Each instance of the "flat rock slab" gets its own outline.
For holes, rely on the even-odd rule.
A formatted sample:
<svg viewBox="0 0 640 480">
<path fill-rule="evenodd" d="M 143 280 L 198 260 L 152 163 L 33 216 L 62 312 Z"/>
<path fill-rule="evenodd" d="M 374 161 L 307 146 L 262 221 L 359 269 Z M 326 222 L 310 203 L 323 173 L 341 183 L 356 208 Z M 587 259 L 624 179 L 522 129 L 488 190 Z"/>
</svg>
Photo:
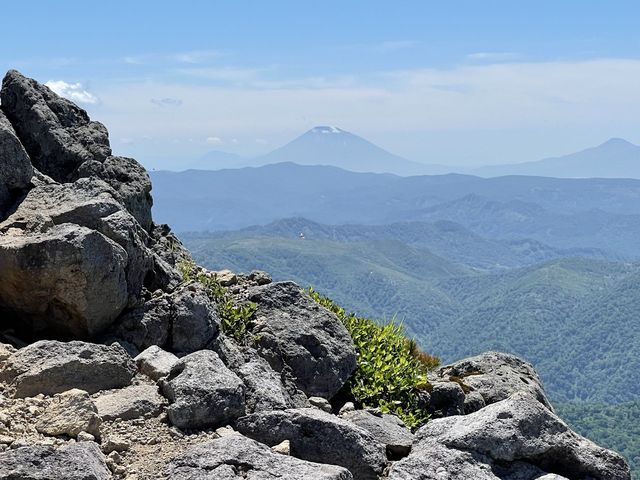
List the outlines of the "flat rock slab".
<svg viewBox="0 0 640 480">
<path fill-rule="evenodd" d="M 41 340 L 19 350 L 6 360 L 5 367 L 0 373 L 0 380 L 7 384 L 14 392 L 14 397 L 29 397 L 39 394 L 52 395 L 76 388 L 84 390 L 91 394 L 101 390 L 106 390 L 128 386 L 136 371 L 135 364 L 123 348 L 116 344 L 109 346 L 78 341 L 64 342 L 49 340 Z"/>
<path fill-rule="evenodd" d="M 97 438 L 101 437 L 99 429 L 101 420 L 97 413 L 97 409 L 87 392 L 77 389 L 73 389 L 56 395 L 41 417 L 39 417 L 36 429 L 40 432 L 51 436 L 66 435 L 76 438 L 80 432 L 85 432 L 90 434 Z"/>
<path fill-rule="evenodd" d="M 233 480 L 240 479 L 263 480 L 349 480 L 353 478 L 349 471 L 341 467 L 310 462 L 276 453 L 264 445 L 240 435 L 229 435 L 213 441 L 192 447 L 173 460 L 166 470 L 165 477 L 177 480 Z"/>
<path fill-rule="evenodd" d="M 317 396 L 330 399 L 336 394 L 348 379 L 356 364 L 355 348 L 352 339 L 341 321 L 332 313 L 318 304 L 298 286 L 290 281 L 270 284 L 249 289 L 248 298 L 258 306 L 255 316 L 255 326 L 252 331 L 253 340 L 259 352 L 277 372 L 286 367 L 291 370 L 298 386 L 307 396 Z"/>
<path fill-rule="evenodd" d="M 134 385 L 108 393 L 100 394 L 95 398 L 95 403 L 99 417 L 106 421 L 118 419 L 125 420 L 129 420 L 158 415 L 161 411 L 163 406 L 167 403 L 164 397 L 159 394 L 157 386 L 153 385 Z"/>
<path fill-rule="evenodd" d="M 97 444 L 93 442 L 79 442 L 81 443 L 67 445 L 56 449 L 44 446 L 24 447 L 0 453 L 0 478 L 15 480 L 105 480 L 112 478 L 104 457 Z"/>
<path fill-rule="evenodd" d="M 303 408 L 280 411 L 260 412 L 239 419 L 236 424 L 238 431 L 244 435 L 271 446 L 277 445 L 289 439 L 291 455 L 305 460 L 343 466 L 348 469 L 356 480 L 375 480 L 381 475 L 387 462 L 384 445 L 380 443 L 367 431 L 350 422 L 315 408 Z"/>
<path fill-rule="evenodd" d="M 187 429 L 222 426 L 231 422 L 245 413 L 245 386 L 238 376 L 227 368 L 214 351 L 204 350 L 187 355 L 174 365 L 168 377 L 161 382 L 162 393 L 171 401 L 167 411 L 170 420 L 175 427 Z"/>
</svg>

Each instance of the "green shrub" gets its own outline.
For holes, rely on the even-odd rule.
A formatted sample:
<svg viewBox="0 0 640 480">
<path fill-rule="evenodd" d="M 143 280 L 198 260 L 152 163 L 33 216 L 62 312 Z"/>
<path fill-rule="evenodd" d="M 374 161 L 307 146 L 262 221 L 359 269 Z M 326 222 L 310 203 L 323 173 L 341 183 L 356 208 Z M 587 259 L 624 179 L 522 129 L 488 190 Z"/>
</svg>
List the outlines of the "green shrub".
<svg viewBox="0 0 640 480">
<path fill-rule="evenodd" d="M 421 351 L 414 340 L 408 339 L 404 334 L 403 326 L 394 321 L 384 324 L 380 324 L 370 319 L 359 317 L 346 311 L 331 300 L 310 288 L 309 293 L 317 302 L 337 315 L 349 332 L 355 344 L 357 355 L 357 364 L 356 369 L 347 383 L 347 387 L 356 401 L 364 407 L 378 407 L 384 412 L 396 413 L 410 428 L 415 428 L 426 422 L 429 416 L 422 407 L 419 397 L 420 391 L 428 388 L 427 371 L 439 365 L 438 359 Z"/>
<path fill-rule="evenodd" d="M 196 264 L 191 261 L 183 260 L 177 263 L 178 270 L 181 274 L 184 281 L 196 281 L 202 284 L 205 288 L 209 297 L 215 302 L 221 321 L 221 329 L 225 334 L 238 340 L 242 340 L 247 332 L 256 311 L 257 305 L 250 302 L 237 305 L 234 301 L 233 297 L 229 294 L 226 288 L 222 286 L 215 276 L 209 276 L 199 273 Z"/>
</svg>

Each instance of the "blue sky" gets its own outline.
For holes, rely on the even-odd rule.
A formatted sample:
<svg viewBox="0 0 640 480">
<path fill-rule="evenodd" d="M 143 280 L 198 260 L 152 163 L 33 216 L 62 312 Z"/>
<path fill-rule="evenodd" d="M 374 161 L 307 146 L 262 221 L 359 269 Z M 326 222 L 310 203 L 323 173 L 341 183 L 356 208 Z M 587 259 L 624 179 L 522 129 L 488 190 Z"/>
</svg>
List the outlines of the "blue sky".
<svg viewBox="0 0 640 480">
<path fill-rule="evenodd" d="M 618 136 L 640 144 L 638 113 L 640 109 L 640 2 L 630 1 L 367 1 L 236 1 L 220 2 L 111 1 L 107 2 L 8 2 L 3 5 L 3 21 L 0 64 L 3 69 L 16 68 L 78 101 L 110 129 L 115 151 L 140 158 L 148 167 L 179 166 L 181 160 L 215 149 L 253 155 L 271 150 L 316 124 L 333 124 L 361 135 L 398 154 L 418 161 L 466 165 L 525 161 L 575 151 Z"/>
</svg>

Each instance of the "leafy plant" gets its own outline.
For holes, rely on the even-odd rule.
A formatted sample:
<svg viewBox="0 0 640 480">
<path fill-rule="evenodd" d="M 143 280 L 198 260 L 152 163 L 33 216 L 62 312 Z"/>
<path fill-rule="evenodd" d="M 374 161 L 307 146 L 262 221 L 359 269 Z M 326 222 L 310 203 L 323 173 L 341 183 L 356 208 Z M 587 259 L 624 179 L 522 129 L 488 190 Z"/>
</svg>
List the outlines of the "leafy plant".
<svg viewBox="0 0 640 480">
<path fill-rule="evenodd" d="M 183 260 L 177 263 L 177 267 L 184 281 L 197 281 L 205 287 L 208 295 L 216 304 L 218 313 L 221 319 L 221 327 L 223 332 L 227 335 L 239 340 L 243 339 L 249 328 L 257 307 L 255 303 L 236 304 L 233 297 L 229 294 L 226 288 L 221 285 L 217 278 L 200 272 L 194 262 L 189 260 Z"/>
<path fill-rule="evenodd" d="M 314 300 L 337 315 L 349 332 L 355 344 L 357 355 L 357 368 L 347 383 L 347 387 L 355 400 L 363 406 L 380 408 L 384 412 L 396 413 L 410 428 L 415 428 L 426 422 L 429 416 L 423 407 L 420 397 L 421 391 L 428 388 L 427 371 L 440 363 L 438 359 L 421 351 L 414 340 L 407 339 L 402 325 L 393 321 L 383 324 L 347 312 L 333 301 L 310 288 L 309 292 Z"/>
</svg>

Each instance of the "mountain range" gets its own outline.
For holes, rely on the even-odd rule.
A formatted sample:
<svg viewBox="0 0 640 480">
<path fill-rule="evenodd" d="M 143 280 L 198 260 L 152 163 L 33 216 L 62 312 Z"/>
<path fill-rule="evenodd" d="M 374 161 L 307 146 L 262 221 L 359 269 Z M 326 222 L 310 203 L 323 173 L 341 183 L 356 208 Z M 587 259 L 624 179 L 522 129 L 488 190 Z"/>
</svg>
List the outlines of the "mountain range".
<svg viewBox="0 0 640 480">
<path fill-rule="evenodd" d="M 258 157 L 250 158 L 222 151 L 211 151 L 199 158 L 188 162 L 188 168 L 210 170 L 229 168 L 253 167 L 285 162 L 291 162 L 303 165 L 318 165 L 333 166 L 356 172 L 389 173 L 404 176 L 458 173 L 489 177 L 512 175 L 542 176 L 564 178 L 640 178 L 640 147 L 620 138 L 612 138 L 602 144 L 572 154 L 517 164 L 518 159 L 514 157 L 514 163 L 476 167 L 445 166 L 434 163 L 428 164 L 403 158 L 388 151 L 359 136 L 334 126 L 317 126 L 281 147 Z"/>
</svg>

